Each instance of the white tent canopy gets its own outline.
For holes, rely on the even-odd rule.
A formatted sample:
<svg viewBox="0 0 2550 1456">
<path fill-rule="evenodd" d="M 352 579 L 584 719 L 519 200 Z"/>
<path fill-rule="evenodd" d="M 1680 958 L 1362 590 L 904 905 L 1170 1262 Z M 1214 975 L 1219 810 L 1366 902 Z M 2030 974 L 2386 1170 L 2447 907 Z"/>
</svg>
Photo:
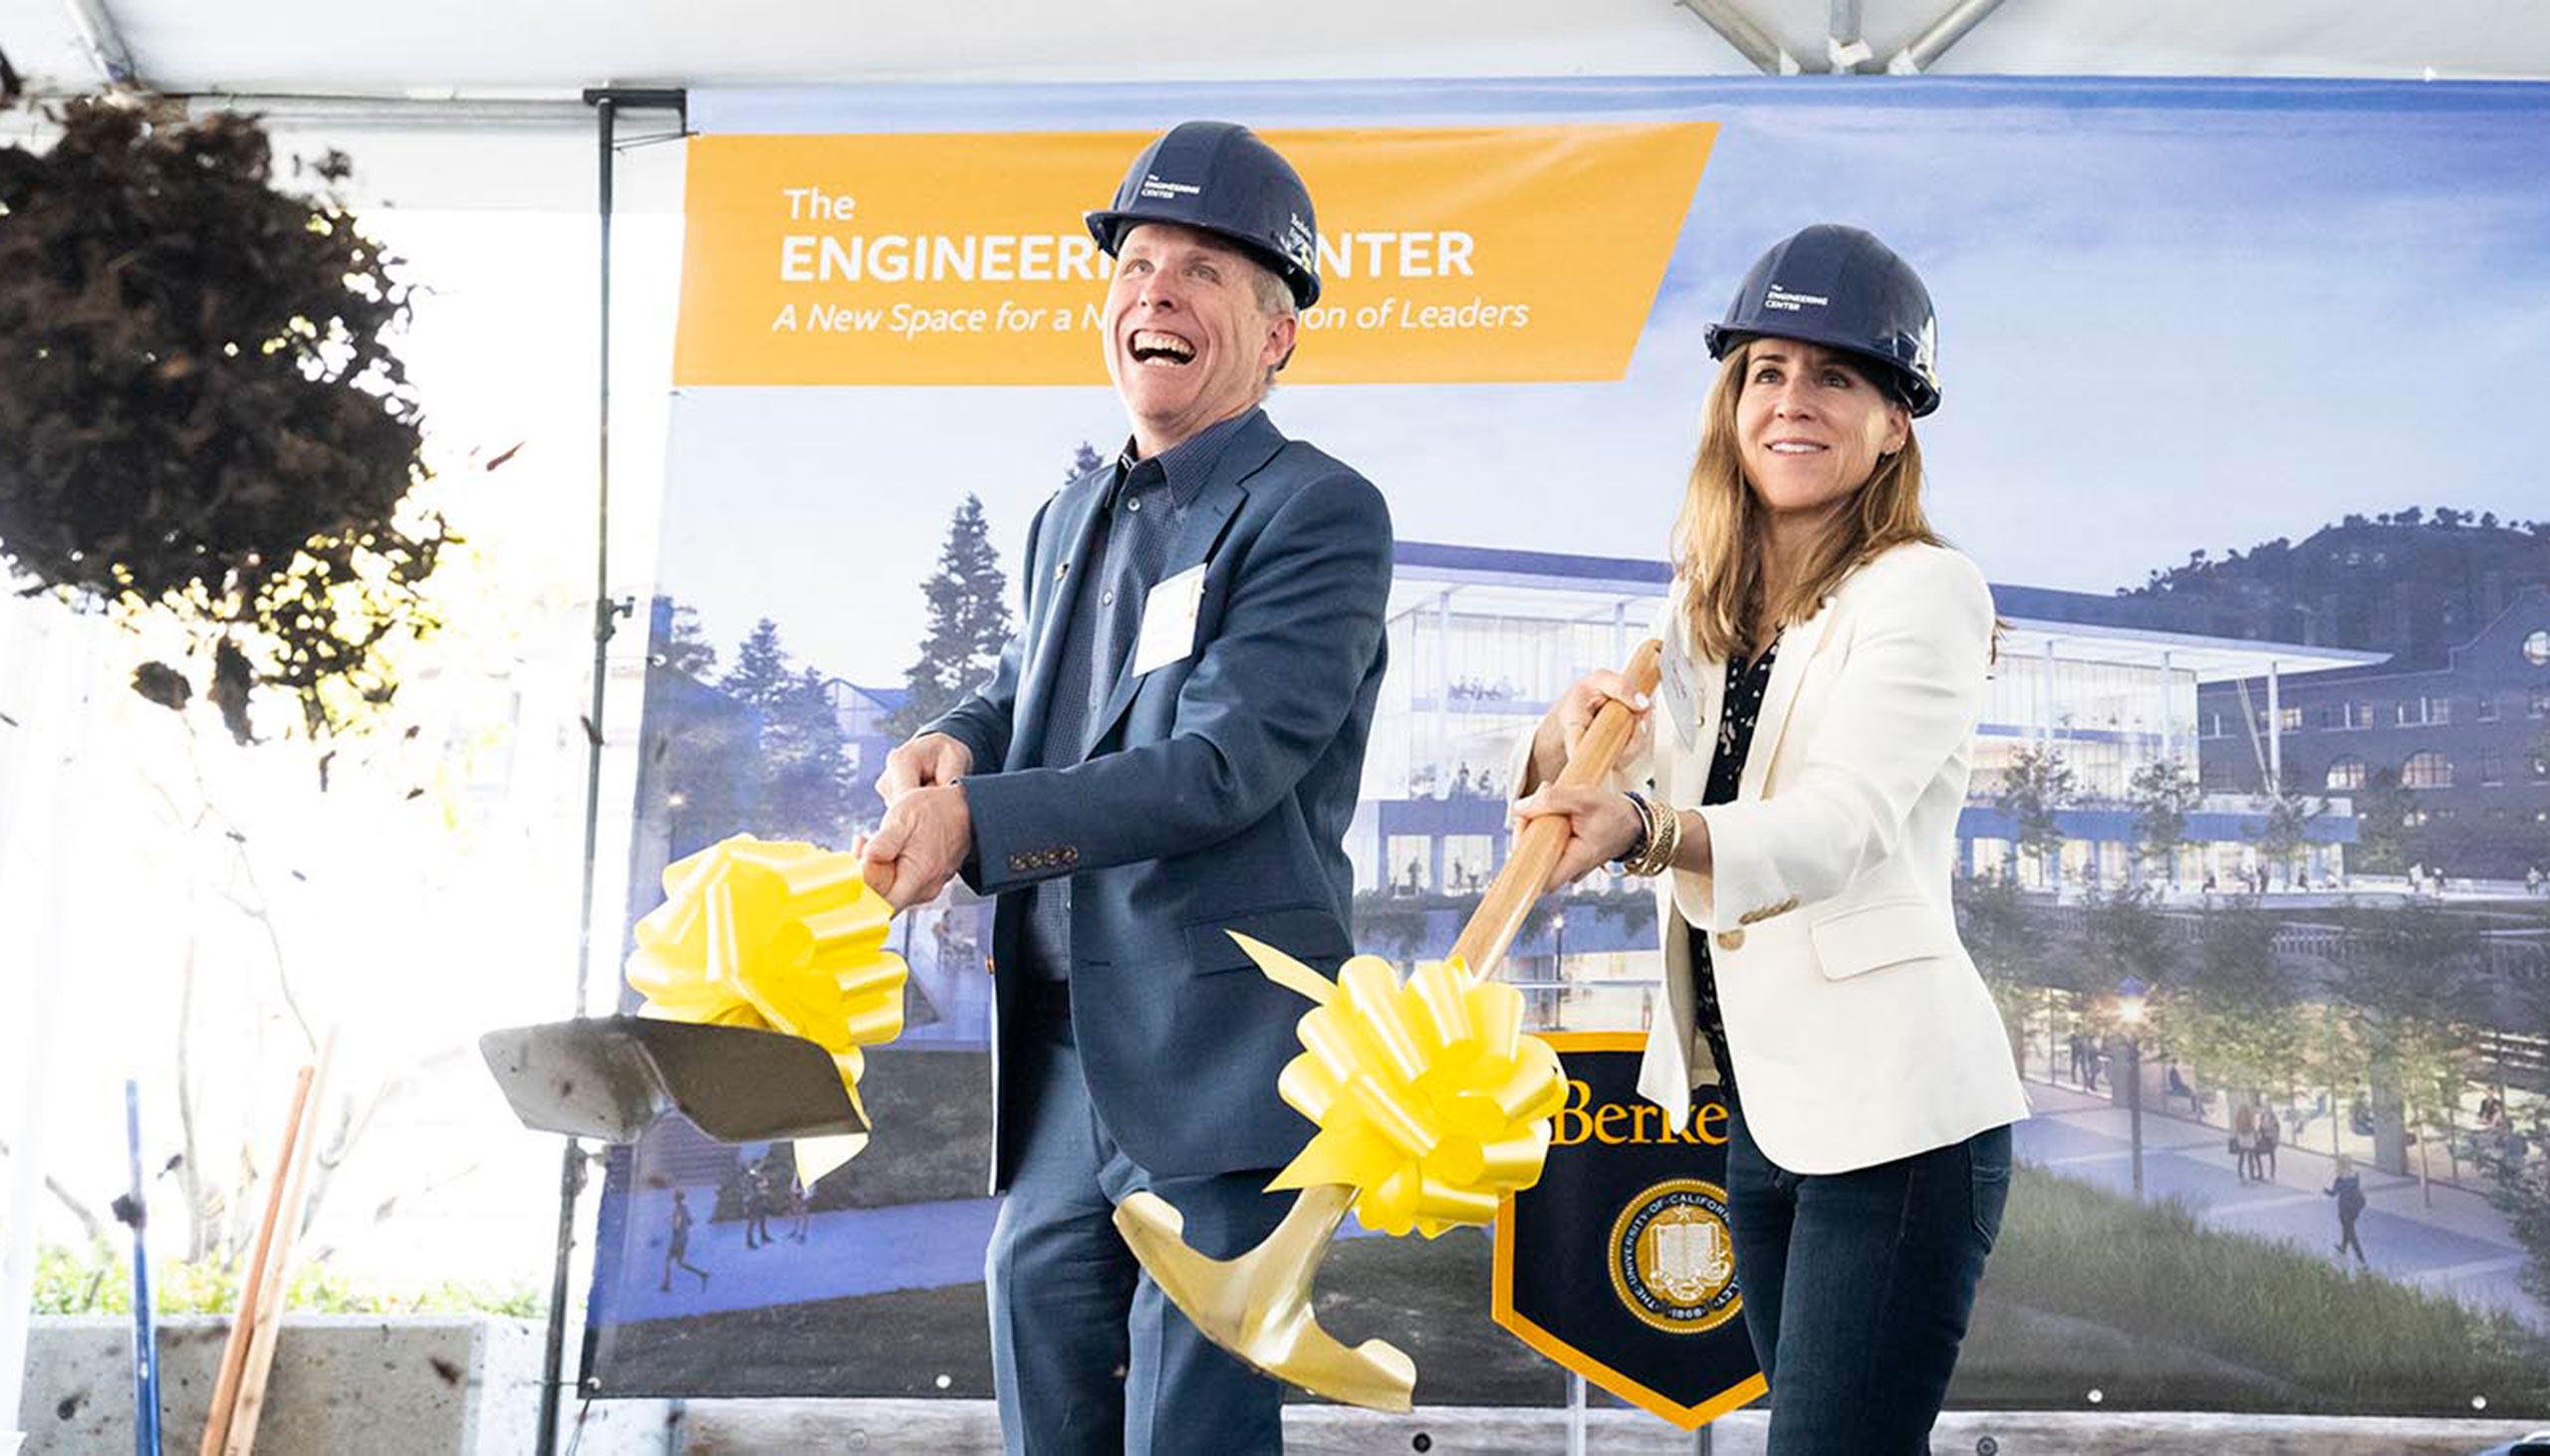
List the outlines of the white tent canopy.
<svg viewBox="0 0 2550 1456">
<path fill-rule="evenodd" d="M 292 150 L 309 150 L 362 128 L 357 185 L 371 204 L 473 209 L 575 210 L 593 201 L 591 115 L 579 100 L 590 87 L 739 87 L 915 83 L 1743 75 L 1792 71 L 1918 69 L 1937 75 L 2295 77 L 2481 80 L 2550 79 L 2550 7 L 2516 0 L 2433 0 L 2415 6 L 2276 0 L 1297 0 L 1277 11 L 1206 2 L 1177 7 L 897 5 L 775 0 L 704 6 L 685 0 L 446 0 L 430 6 L 342 5 L 316 0 L 0 0 L 0 48 L 36 95 L 89 91 L 116 77 L 215 106 L 231 98 L 266 115 Z M 662 213 L 678 206 L 678 168 L 623 169 L 622 209 Z"/>
<path fill-rule="evenodd" d="M 1784 69 L 1831 70 L 1837 32 L 1868 47 L 1857 69 L 1879 69 L 1927 36 L 1933 45 L 1963 32 L 1926 67 L 1937 74 L 2278 76 L 2510 80 L 2550 76 L 2550 7 L 2514 0 L 2430 0 L 2421 5 L 2195 0 L 1296 0 L 1287 6 L 928 5 L 772 0 L 705 6 L 685 0 L 450 1 L 419 7 L 282 0 L 209 5 L 196 0 L 0 0 L 0 48 L 38 89 L 86 89 L 120 66 L 159 92 L 450 100 L 564 100 L 593 85 L 723 86 L 920 81 L 1228 80 L 1241 78 L 1715 74 Z"/>
</svg>

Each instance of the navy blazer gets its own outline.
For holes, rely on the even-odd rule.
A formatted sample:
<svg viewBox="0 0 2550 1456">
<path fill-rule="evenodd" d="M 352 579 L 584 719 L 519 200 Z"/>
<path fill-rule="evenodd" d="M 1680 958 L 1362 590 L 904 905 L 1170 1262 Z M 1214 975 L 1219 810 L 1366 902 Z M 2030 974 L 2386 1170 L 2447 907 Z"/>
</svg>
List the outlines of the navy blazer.
<svg viewBox="0 0 2550 1456">
<path fill-rule="evenodd" d="M 1029 532 L 1023 628 L 1008 642 L 992 680 L 928 727 L 967 744 L 976 770 L 964 780 L 976 849 L 962 873 L 977 891 L 994 894 L 994 1191 L 1007 1186 L 1032 1117 L 1001 1070 L 1038 1031 L 1021 998 L 1024 886 L 1072 873 L 1071 1017 L 1091 1096 L 1105 1127 L 1135 1162 L 1161 1178 L 1278 1167 L 1292 1158 L 1313 1129 L 1276 1094 L 1307 1002 L 1257 973 L 1226 932 L 1243 931 L 1331 973 L 1351 949 L 1352 868 L 1344 849 L 1385 662 L 1384 626 L 1394 547 L 1389 512 L 1379 490 L 1355 471 L 1305 443 L 1287 440 L 1259 410 L 1242 423 L 1176 528 L 1159 579 L 1206 566 L 1193 652 L 1137 678 L 1129 656 L 1086 738 L 1045 767 L 1047 703 L 1076 594 L 1099 567 L 1093 534 L 1114 465 L 1079 476 L 1044 505 Z"/>
</svg>

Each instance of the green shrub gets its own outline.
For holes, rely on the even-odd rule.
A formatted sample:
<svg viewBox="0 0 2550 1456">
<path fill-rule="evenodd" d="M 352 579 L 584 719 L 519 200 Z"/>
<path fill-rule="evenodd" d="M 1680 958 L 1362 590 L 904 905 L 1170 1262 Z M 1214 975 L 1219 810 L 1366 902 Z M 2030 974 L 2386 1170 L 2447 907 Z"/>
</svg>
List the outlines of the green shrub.
<svg viewBox="0 0 2550 1456">
<path fill-rule="evenodd" d="M 305 1313 L 393 1315 L 479 1313 L 525 1319 L 541 1318 L 546 1302 L 531 1284 L 491 1285 L 454 1281 L 393 1285 L 359 1280 L 319 1264 L 296 1268 L 286 1295 L 286 1310 Z M 128 1314 L 131 1309 L 130 1273 L 124 1249 L 97 1247 L 82 1251 L 50 1246 L 41 1251 L 31 1305 L 38 1315 Z M 152 1264 L 153 1307 L 161 1315 L 236 1313 L 245 1268 L 213 1262 L 162 1261 Z"/>
</svg>

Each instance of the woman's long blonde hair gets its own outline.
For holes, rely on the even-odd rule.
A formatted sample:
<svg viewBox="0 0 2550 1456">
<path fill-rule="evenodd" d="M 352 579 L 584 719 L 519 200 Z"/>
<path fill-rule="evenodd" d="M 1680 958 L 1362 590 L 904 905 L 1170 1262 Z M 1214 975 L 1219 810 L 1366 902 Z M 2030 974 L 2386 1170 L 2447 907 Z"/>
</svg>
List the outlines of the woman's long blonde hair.
<svg viewBox="0 0 2550 1456">
<path fill-rule="evenodd" d="M 1752 347 L 1749 341 L 1728 352 L 1705 403 L 1701 437 L 1673 534 L 1673 562 L 1695 657 L 1718 661 L 1759 651 L 1785 626 L 1810 616 L 1853 570 L 1894 546 L 1910 542 L 1940 545 L 1920 506 L 1921 469 L 1919 449 L 1908 419 L 1903 447 L 1880 460 L 1869 481 L 1838 511 L 1806 566 L 1773 601 L 1759 600 L 1763 593 L 1761 542 L 1765 514 L 1743 474 L 1735 417 Z"/>
</svg>

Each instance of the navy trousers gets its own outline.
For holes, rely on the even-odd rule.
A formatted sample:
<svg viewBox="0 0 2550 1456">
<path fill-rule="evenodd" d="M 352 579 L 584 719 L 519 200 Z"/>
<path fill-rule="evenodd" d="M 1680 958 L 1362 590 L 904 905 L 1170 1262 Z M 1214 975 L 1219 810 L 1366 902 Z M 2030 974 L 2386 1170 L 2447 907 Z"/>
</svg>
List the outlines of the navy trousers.
<svg viewBox="0 0 2550 1456">
<path fill-rule="evenodd" d="M 1943 1401 L 1988 1254 L 1998 1233 L 2009 1190 L 2011 1134 L 2007 1125 L 1904 1159 L 1835 1175 L 1797 1175 L 1769 1161 L 1746 1133 L 1739 1109 L 1730 1119 L 1727 1164 L 1734 1252 L 1747 1330 L 1772 1393 L 1768 1456 L 1886 1456 L 1890 1453 L 1926 1453 L 1928 1434 Z"/>
<path fill-rule="evenodd" d="M 1143 1271 L 1111 1221 L 1115 1205 L 1135 1190 L 1149 1189 L 1179 1209 L 1188 1246 L 1215 1258 L 1233 1257 L 1258 1243 L 1278 1224 L 1292 1197 L 1262 1192 L 1273 1171 L 1157 1180 L 1126 1156 L 1098 1120 L 1085 1089 L 1079 1056 L 1065 1032 L 1038 1040 L 1036 1066 L 1016 1069 L 1033 1087 L 1032 1122 L 1022 1159 L 996 1222 L 986 1257 L 994 1376 L 1006 1451 L 1012 1456 L 1081 1456 L 1197 1453 L 1231 1456 L 1282 1451 L 1281 1386 L 1205 1339 Z"/>
</svg>

